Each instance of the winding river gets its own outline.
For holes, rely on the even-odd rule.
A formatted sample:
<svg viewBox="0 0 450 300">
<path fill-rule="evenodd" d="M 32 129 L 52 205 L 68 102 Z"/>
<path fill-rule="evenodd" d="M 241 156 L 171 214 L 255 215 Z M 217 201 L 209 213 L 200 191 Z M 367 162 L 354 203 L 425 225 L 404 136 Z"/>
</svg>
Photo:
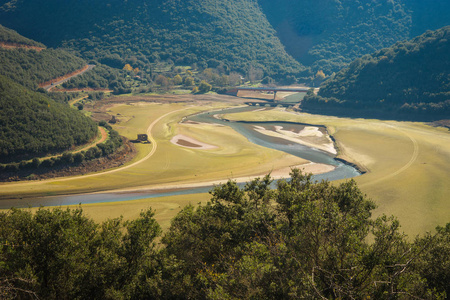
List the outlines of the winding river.
<svg viewBox="0 0 450 300">
<path fill-rule="evenodd" d="M 330 172 L 313 176 L 313 180 L 319 180 L 326 179 L 330 181 L 355 177 L 361 175 L 356 169 L 337 160 L 330 154 L 323 151 L 287 141 L 283 139 L 262 134 L 254 130 L 255 126 L 263 127 L 269 129 L 279 125 L 290 130 L 300 131 L 306 124 L 271 122 L 261 122 L 257 123 L 247 122 L 230 122 L 213 117 L 218 114 L 228 114 L 252 110 L 256 109 L 253 107 L 236 108 L 214 111 L 199 114 L 188 117 L 184 121 L 190 121 L 204 123 L 215 123 L 232 127 L 235 130 L 246 137 L 251 142 L 262 146 L 278 150 L 303 158 L 313 162 L 327 164 L 335 166 L 334 170 Z M 6 200 L 0 202 L 0 209 L 13 207 L 44 206 L 57 206 L 96 203 L 126 201 L 167 196 L 187 194 L 206 193 L 213 187 L 210 186 L 194 188 L 163 190 L 153 190 L 130 192 L 110 192 L 86 194 L 33 198 Z"/>
<path fill-rule="evenodd" d="M 299 131 L 305 127 L 305 124 L 285 122 L 229 122 L 213 117 L 218 114 L 229 114 L 252 110 L 256 109 L 253 107 L 245 107 L 243 108 L 238 108 L 215 111 L 199 114 L 190 117 L 186 119 L 195 122 L 214 123 L 229 126 L 244 136 L 250 141 L 255 144 L 285 152 L 308 160 L 312 162 L 326 164 L 335 166 L 334 170 L 330 172 L 313 176 L 315 180 L 319 180 L 326 179 L 330 181 L 355 177 L 360 175 L 360 172 L 353 167 L 335 159 L 332 155 L 324 151 L 287 141 L 283 139 L 265 135 L 254 130 L 255 126 L 263 127 L 268 129 L 280 126 L 288 130 Z"/>
</svg>

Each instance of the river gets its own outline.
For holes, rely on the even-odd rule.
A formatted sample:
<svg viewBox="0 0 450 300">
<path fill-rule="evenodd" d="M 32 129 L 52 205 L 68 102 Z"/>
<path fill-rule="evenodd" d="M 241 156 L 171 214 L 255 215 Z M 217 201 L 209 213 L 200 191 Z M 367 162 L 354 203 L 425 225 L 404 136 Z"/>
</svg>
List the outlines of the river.
<svg viewBox="0 0 450 300">
<path fill-rule="evenodd" d="M 261 122 L 257 123 L 247 122 L 229 122 L 213 117 L 218 114 L 228 114 L 251 110 L 255 110 L 254 107 L 237 108 L 207 112 L 191 116 L 182 121 L 190 121 L 204 123 L 215 123 L 232 127 L 236 131 L 243 135 L 251 142 L 266 147 L 282 151 L 308 160 L 317 163 L 329 164 L 335 166 L 334 170 L 330 172 L 313 176 L 313 180 L 330 180 L 330 181 L 355 177 L 361 175 L 356 169 L 337 160 L 329 153 L 278 138 L 265 135 L 254 130 L 255 126 L 263 127 L 269 129 L 279 125 L 290 130 L 300 131 L 306 124 L 271 122 Z M 164 190 L 152 190 L 125 192 L 109 192 L 85 194 L 55 196 L 20 199 L 2 200 L 0 203 L 0 209 L 15 207 L 44 206 L 58 206 L 109 202 L 128 201 L 142 199 L 186 194 L 207 193 L 213 186 L 207 186 L 205 187 Z"/>
</svg>

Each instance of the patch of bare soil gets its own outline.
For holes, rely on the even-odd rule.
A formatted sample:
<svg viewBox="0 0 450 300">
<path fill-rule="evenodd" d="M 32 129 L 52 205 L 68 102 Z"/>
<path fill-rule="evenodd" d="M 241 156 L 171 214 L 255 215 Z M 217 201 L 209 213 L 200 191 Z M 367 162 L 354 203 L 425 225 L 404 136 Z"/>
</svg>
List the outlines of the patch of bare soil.
<svg viewBox="0 0 450 300">
<path fill-rule="evenodd" d="M 103 88 L 77 88 L 67 89 L 56 87 L 52 89 L 52 92 L 70 92 L 68 93 L 75 92 L 112 92 L 114 91 L 109 89 Z"/>
<path fill-rule="evenodd" d="M 219 148 L 216 146 L 207 144 L 196 140 L 190 137 L 183 135 L 175 135 L 171 140 L 172 143 L 176 145 L 188 148 L 197 149 L 207 150 L 208 149 L 212 149 Z"/>
<path fill-rule="evenodd" d="M 119 149 L 109 156 L 96 159 L 84 162 L 78 165 L 71 166 L 63 165 L 54 166 L 53 168 L 44 168 L 40 167 L 37 169 L 31 170 L 21 170 L 17 172 L 4 172 L 0 173 L 0 181 L 6 182 L 28 180 L 37 180 L 68 176 L 83 175 L 89 173 L 96 172 L 121 166 L 131 160 L 137 153 L 135 146 L 127 139 L 123 137 L 123 144 Z"/>
<path fill-rule="evenodd" d="M 274 94 L 272 93 L 263 92 L 255 91 L 247 91 L 241 90 L 237 92 L 237 97 L 248 98 L 257 99 L 270 100 L 268 101 L 274 100 Z M 278 97 L 277 96 L 275 100 L 282 100 Z"/>
</svg>

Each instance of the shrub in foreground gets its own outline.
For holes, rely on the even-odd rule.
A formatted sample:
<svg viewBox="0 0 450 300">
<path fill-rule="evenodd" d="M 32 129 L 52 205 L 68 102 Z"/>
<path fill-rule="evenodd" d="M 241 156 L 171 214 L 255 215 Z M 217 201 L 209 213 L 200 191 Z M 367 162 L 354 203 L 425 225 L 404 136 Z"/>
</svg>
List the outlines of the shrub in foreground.
<svg viewBox="0 0 450 300">
<path fill-rule="evenodd" d="M 407 299 L 411 298 L 442 299 L 448 294 L 450 235 L 450 224 L 411 242 L 399 231 L 399 222 L 392 217 L 371 218 L 374 203 L 363 196 L 353 180 L 335 186 L 328 182 L 313 182 L 310 176 L 293 169 L 290 181 L 279 181 L 275 190 L 270 188 L 272 181 L 269 176 L 249 182 L 242 189 L 232 180 L 211 190 L 211 200 L 207 205 L 185 207 L 173 220 L 169 228 L 158 244 L 155 239 L 162 233 L 152 210 L 143 211 L 137 220 L 124 222 L 120 217 L 97 224 L 84 215 L 81 208 L 70 210 L 41 208 L 34 215 L 28 211 L 14 209 L 0 214 L 0 298 L 87 299 L 288 299 L 293 298 L 324 299 Z"/>
</svg>

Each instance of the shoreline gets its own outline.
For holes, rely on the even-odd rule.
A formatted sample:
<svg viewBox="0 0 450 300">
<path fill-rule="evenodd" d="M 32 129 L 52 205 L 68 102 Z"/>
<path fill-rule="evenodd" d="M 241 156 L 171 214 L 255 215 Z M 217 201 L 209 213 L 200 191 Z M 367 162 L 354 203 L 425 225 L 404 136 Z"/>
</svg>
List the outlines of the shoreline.
<svg viewBox="0 0 450 300">
<path fill-rule="evenodd" d="M 260 124 L 268 123 L 272 123 L 274 122 L 284 124 L 296 124 L 300 125 L 316 127 L 325 129 L 328 135 L 332 141 L 336 152 L 334 159 L 354 168 L 362 175 L 371 172 L 368 168 L 355 161 L 351 161 L 345 156 L 344 158 L 343 155 L 342 150 L 338 142 L 328 129 L 326 125 L 317 124 L 301 122 L 287 121 L 252 121 L 232 120 L 224 118 L 222 120 L 230 122 L 238 122 L 251 124 L 252 123 L 262 123 Z M 299 115 L 299 112 L 291 112 L 285 111 L 295 115 Z"/>
<path fill-rule="evenodd" d="M 129 188 L 112 189 L 100 191 L 84 193 L 71 193 L 48 196 L 40 195 L 13 195 L 15 197 L 0 199 L 0 210 L 7 209 L 13 207 L 17 207 L 17 201 L 23 202 L 21 206 L 29 207 L 31 202 L 35 202 L 40 206 L 39 199 L 51 199 L 67 197 L 81 197 L 84 195 L 96 195 L 107 194 L 111 195 L 132 194 L 148 193 L 159 194 L 172 192 L 182 190 L 211 187 L 225 183 L 230 180 L 236 181 L 238 183 L 243 183 L 248 182 L 256 178 L 261 178 L 270 173 L 272 180 L 286 179 L 290 178 L 289 174 L 293 168 L 297 168 L 301 170 L 305 173 L 311 173 L 315 175 L 329 172 L 335 170 L 334 166 L 309 162 L 304 164 L 281 168 L 262 174 L 237 177 L 228 177 L 228 178 L 199 182 L 169 183 L 157 185 L 147 185 Z M 107 203 L 122 202 L 126 200 L 120 200 L 116 201 L 100 201 L 95 203 Z M 10 205 L 9 201 L 13 201 L 16 205 Z M 51 207 L 56 205 L 47 205 Z"/>
<path fill-rule="evenodd" d="M 160 191 L 163 190 L 183 189 L 205 187 L 226 183 L 229 179 L 240 183 L 247 182 L 259 177 L 261 178 L 270 173 L 272 179 L 277 180 L 290 178 L 289 174 L 293 168 L 297 168 L 301 170 L 305 173 L 311 173 L 315 175 L 326 173 L 334 170 L 336 167 L 329 165 L 310 162 L 304 164 L 281 168 L 263 174 L 235 177 L 231 177 L 224 179 L 214 180 L 194 183 L 166 184 L 155 186 L 149 185 L 131 188 L 123 188 L 115 190 L 108 190 L 112 193 L 136 192 L 140 192 L 156 190 Z M 91 194 L 105 193 L 103 192 L 95 192 Z"/>
</svg>

